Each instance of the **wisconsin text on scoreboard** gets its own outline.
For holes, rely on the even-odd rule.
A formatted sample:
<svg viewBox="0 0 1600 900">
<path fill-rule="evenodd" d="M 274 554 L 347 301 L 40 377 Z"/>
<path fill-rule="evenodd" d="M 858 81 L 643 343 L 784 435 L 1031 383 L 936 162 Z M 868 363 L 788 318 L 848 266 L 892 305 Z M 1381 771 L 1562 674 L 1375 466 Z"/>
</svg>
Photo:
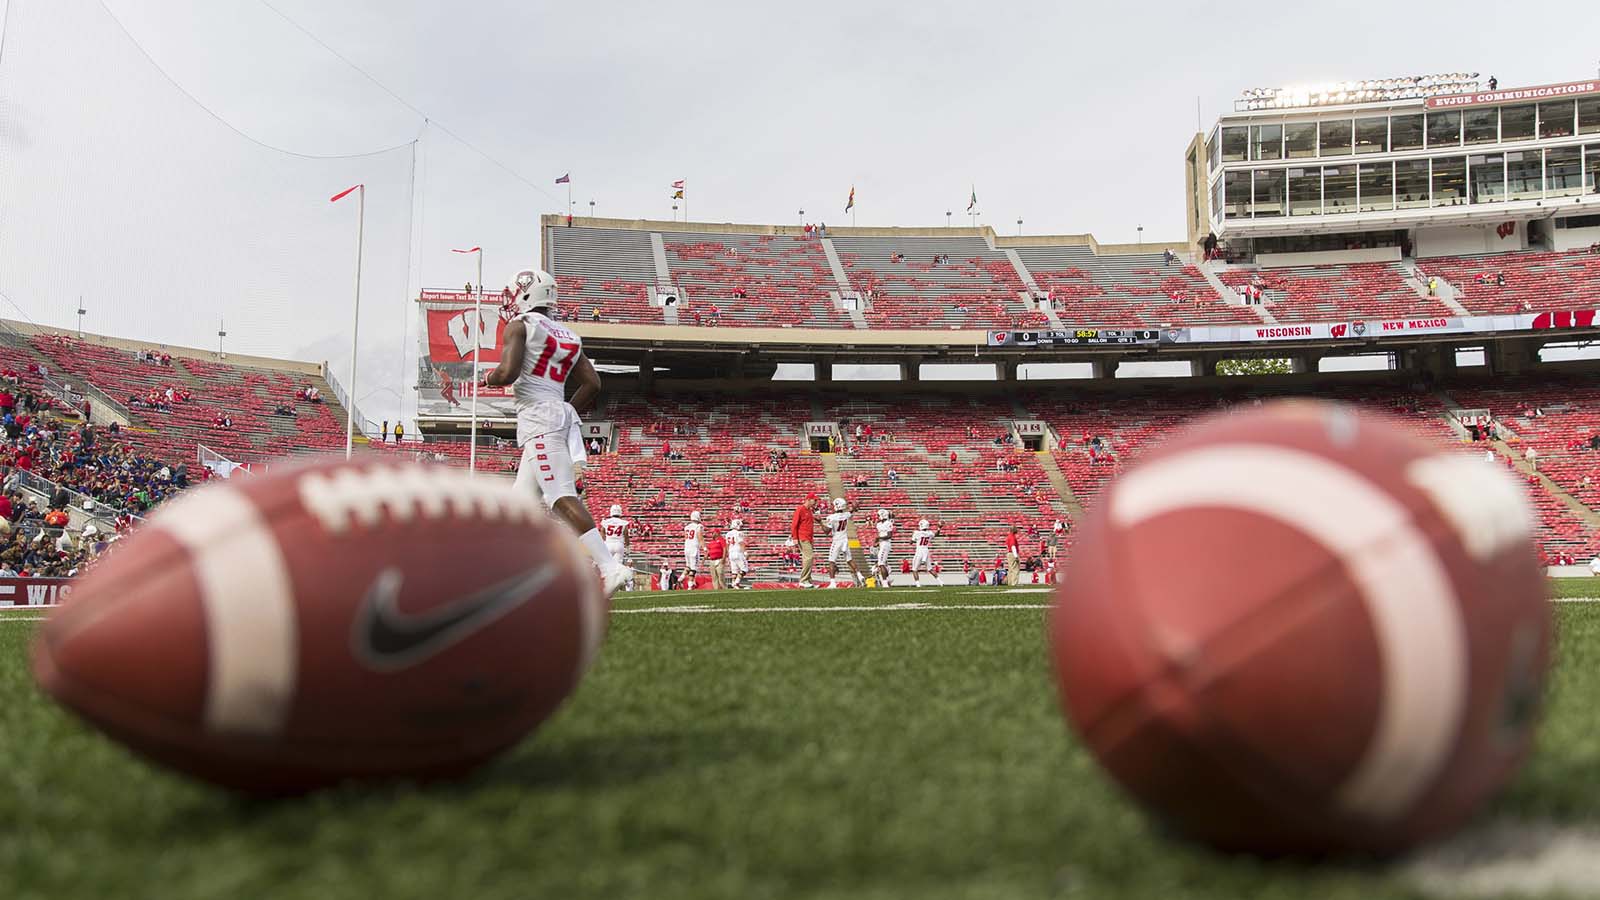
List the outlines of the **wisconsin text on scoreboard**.
<svg viewBox="0 0 1600 900">
<path fill-rule="evenodd" d="M 1125 329 L 1104 329 L 1085 328 L 1081 329 L 1041 331 L 988 331 L 988 346 L 994 347 L 1017 346 L 1021 347 L 1061 345 L 1124 345 L 1157 344 L 1160 340 L 1160 331 L 1156 329 L 1133 330 Z"/>
</svg>

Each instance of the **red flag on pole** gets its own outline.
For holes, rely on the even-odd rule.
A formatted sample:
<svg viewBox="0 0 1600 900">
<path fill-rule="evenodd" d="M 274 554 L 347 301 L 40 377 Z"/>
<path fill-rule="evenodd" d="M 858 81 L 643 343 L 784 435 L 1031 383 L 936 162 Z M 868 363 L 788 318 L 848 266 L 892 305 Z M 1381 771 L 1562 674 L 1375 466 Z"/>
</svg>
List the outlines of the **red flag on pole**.
<svg viewBox="0 0 1600 900">
<path fill-rule="evenodd" d="M 358 184 L 347 189 L 337 194 L 330 198 L 330 202 L 336 202 L 364 185 Z"/>
<path fill-rule="evenodd" d="M 452 249 L 452 252 L 465 254 L 470 253 L 479 252 L 482 247 L 474 247 L 469 249 Z"/>
</svg>

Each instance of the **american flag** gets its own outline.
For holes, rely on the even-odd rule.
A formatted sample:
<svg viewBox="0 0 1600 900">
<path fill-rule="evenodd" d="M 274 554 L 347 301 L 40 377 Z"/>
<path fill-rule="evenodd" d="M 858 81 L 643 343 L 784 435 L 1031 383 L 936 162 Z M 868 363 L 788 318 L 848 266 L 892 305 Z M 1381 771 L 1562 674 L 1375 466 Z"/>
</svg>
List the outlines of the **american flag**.
<svg viewBox="0 0 1600 900">
<path fill-rule="evenodd" d="M 570 173 L 569 173 L 555 179 L 555 184 L 570 184 Z"/>
</svg>

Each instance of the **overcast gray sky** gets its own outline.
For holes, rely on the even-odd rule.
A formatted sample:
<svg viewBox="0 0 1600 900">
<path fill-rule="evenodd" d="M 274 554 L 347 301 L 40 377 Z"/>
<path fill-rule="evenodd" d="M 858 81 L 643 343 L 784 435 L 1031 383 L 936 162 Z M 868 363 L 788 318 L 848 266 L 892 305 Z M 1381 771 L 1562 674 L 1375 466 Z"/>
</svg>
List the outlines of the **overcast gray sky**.
<svg viewBox="0 0 1600 900">
<path fill-rule="evenodd" d="M 0 89 L 0 288 L 36 321 L 70 325 L 76 293 L 88 294 L 90 329 L 211 347 L 221 317 L 237 350 L 347 360 L 354 209 L 328 206 L 327 196 L 357 180 L 369 183 L 360 395 L 398 383 L 409 293 L 419 285 L 460 285 L 472 267 L 450 247 L 484 245 L 491 286 L 537 258 L 537 215 L 566 205 L 554 178 L 570 171 L 581 214 L 669 218 L 668 183 L 686 177 L 695 220 L 745 222 L 846 221 L 843 199 L 854 184 L 860 225 L 937 225 L 976 188 L 984 221 L 1007 233 L 1090 232 L 1105 242 L 1182 237 L 1182 152 L 1196 128 L 1196 98 L 1207 127 L 1243 87 L 1464 70 L 1498 75 L 1504 87 L 1594 76 L 1593 4 L 1551 1 L 1525 17 L 1503 2 L 1282 5 L 952 2 L 598 3 L 270 0 L 272 4 L 410 102 L 533 183 L 532 187 L 456 143 L 255 0 L 9 0 Z M 302 160 L 254 145 L 227 126 L 267 145 L 310 155 L 359 154 L 402 144 L 395 152 L 347 161 Z M 381 392 L 364 402 L 368 415 L 391 415 L 392 395 Z M 414 180 L 409 142 L 420 138 Z M 194 96 L 185 99 L 154 67 Z"/>
</svg>

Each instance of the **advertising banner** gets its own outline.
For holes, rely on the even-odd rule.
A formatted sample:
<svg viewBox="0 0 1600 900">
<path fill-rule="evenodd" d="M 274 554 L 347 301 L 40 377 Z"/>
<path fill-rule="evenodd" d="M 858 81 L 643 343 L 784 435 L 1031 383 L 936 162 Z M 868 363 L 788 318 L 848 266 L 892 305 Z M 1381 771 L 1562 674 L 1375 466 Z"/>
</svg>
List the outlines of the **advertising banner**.
<svg viewBox="0 0 1600 900">
<path fill-rule="evenodd" d="M 51 606 L 59 604 L 68 598 L 72 590 L 72 580 L 65 578 L 27 578 L 5 577 L 0 579 L 0 608 Z"/>
</svg>

